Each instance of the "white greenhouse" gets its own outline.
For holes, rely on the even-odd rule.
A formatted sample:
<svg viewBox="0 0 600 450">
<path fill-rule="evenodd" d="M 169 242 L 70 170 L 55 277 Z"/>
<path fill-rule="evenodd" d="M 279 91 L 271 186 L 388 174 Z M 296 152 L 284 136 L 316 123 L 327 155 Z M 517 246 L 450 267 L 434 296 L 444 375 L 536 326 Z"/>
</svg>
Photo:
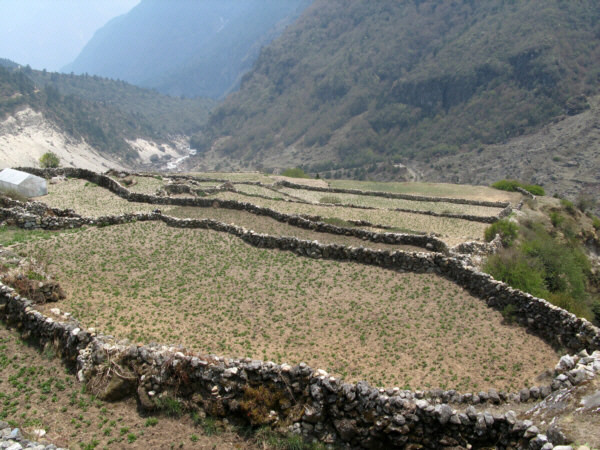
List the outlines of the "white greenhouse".
<svg viewBox="0 0 600 450">
<path fill-rule="evenodd" d="M 0 190 L 13 190 L 27 197 L 33 197 L 42 196 L 47 194 L 47 181 L 43 178 L 24 172 L 8 168 L 6 168 L 0 172 Z"/>
</svg>

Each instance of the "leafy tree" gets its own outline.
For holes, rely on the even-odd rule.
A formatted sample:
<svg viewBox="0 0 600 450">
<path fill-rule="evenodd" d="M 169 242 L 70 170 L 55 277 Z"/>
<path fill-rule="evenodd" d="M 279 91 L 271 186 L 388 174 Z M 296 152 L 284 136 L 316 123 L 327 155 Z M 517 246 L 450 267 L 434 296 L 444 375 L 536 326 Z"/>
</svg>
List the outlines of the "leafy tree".
<svg viewBox="0 0 600 450">
<path fill-rule="evenodd" d="M 55 153 L 51 152 L 47 152 L 41 156 L 39 161 L 42 168 L 56 168 L 60 165 L 60 161 L 58 157 Z"/>
</svg>

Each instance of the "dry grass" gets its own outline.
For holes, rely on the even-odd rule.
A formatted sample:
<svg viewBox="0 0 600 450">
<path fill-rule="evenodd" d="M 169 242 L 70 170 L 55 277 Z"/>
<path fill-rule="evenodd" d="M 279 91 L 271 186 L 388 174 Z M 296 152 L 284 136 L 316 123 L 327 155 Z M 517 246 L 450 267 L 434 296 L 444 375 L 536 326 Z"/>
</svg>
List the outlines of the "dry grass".
<svg viewBox="0 0 600 450">
<path fill-rule="evenodd" d="M 267 184 L 273 183 L 273 179 L 266 175 L 259 172 L 195 172 L 184 174 L 204 179 L 211 179 L 226 180 L 234 182 L 244 181 L 261 182 Z"/>
<path fill-rule="evenodd" d="M 269 208 L 287 214 L 302 214 L 318 216 L 326 218 L 335 218 L 347 221 L 352 220 L 365 220 L 377 225 L 382 225 L 392 227 L 398 231 L 434 233 L 438 234 L 448 245 L 453 246 L 469 240 L 482 240 L 486 224 L 459 219 L 443 217 L 435 217 L 426 215 L 383 210 L 367 210 L 338 206 L 332 207 L 281 201 L 259 198 L 249 198 L 243 195 L 229 192 L 224 192 L 212 196 L 215 198 L 233 200 L 251 203 Z"/>
<path fill-rule="evenodd" d="M 331 186 L 335 188 L 352 189 L 356 189 L 366 191 L 380 191 L 427 196 L 440 197 L 456 198 L 489 201 L 498 201 L 516 203 L 520 202 L 521 196 L 519 193 L 514 193 L 501 191 L 485 186 L 460 185 L 445 183 L 407 182 L 381 182 L 367 181 L 345 180 L 328 180 Z"/>
<path fill-rule="evenodd" d="M 229 235 L 210 231 L 173 229 L 158 223 L 137 223 L 84 231 L 60 237 L 54 241 L 37 241 L 22 245 L 23 250 L 48 263 L 49 270 L 57 275 L 68 297 L 59 307 L 71 312 L 87 326 L 138 342 L 180 343 L 197 351 L 232 356 L 244 356 L 293 363 L 304 361 L 354 381 L 364 378 L 376 385 L 421 388 L 437 387 L 476 390 L 492 387 L 513 390 L 532 383 L 539 372 L 556 364 L 557 354 L 541 340 L 527 334 L 522 328 L 503 324 L 501 315 L 451 282 L 430 274 L 401 273 L 358 264 L 302 258 L 287 252 L 254 248 Z"/>
</svg>

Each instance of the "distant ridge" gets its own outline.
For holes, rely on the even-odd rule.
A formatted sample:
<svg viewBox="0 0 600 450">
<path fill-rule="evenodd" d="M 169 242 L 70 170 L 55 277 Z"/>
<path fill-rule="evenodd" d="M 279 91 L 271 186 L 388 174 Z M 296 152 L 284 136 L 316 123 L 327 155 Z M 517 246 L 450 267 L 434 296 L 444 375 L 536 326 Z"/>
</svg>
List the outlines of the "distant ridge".
<svg viewBox="0 0 600 450">
<path fill-rule="evenodd" d="M 63 68 L 63 72 L 89 73 L 127 81 L 143 87 L 154 88 L 166 94 L 175 96 L 220 98 L 236 87 L 242 74 L 251 68 L 261 48 L 281 32 L 312 0 L 209 0 L 199 1 L 181 0 L 174 2 L 158 0 L 144 0 L 125 15 L 115 18 L 98 31 L 74 61 Z"/>
</svg>

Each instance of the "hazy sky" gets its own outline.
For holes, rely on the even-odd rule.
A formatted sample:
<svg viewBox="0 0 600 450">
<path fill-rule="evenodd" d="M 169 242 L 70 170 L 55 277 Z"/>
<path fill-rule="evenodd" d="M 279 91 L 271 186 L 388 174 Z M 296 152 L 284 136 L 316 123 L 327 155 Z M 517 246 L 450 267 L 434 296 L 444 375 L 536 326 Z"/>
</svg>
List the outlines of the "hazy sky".
<svg viewBox="0 0 600 450">
<path fill-rule="evenodd" d="M 128 11 L 141 0 L 0 0 L 0 58 L 6 58 L 23 65 L 29 64 L 34 69 L 46 69 L 50 71 L 57 71 L 75 58 L 97 29 L 101 27 L 109 20 Z"/>
</svg>

